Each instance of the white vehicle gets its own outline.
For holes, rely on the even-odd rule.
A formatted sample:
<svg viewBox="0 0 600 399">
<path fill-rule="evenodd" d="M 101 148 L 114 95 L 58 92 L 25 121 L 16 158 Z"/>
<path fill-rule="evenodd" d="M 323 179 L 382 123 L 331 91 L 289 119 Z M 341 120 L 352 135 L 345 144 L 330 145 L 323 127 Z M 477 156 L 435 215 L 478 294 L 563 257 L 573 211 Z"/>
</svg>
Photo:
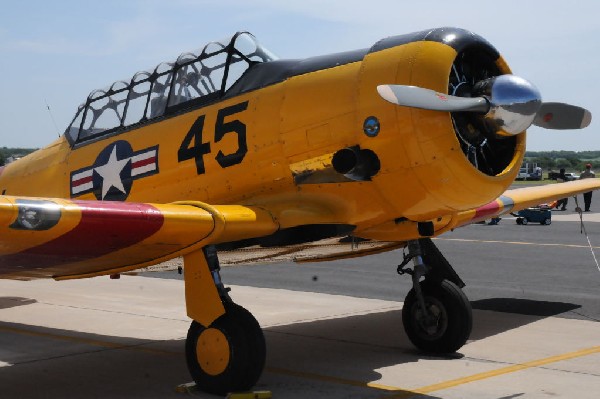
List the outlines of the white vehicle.
<svg viewBox="0 0 600 399">
<path fill-rule="evenodd" d="M 542 180 L 542 170 L 537 163 L 532 163 L 524 162 L 521 167 L 517 176 L 516 180 Z"/>
<path fill-rule="evenodd" d="M 520 180 L 526 180 L 529 175 L 526 168 L 520 168 L 519 172 L 517 176 L 517 179 Z"/>
<path fill-rule="evenodd" d="M 565 175 L 568 181 L 578 180 L 580 176 L 574 173 L 565 173 Z"/>
</svg>

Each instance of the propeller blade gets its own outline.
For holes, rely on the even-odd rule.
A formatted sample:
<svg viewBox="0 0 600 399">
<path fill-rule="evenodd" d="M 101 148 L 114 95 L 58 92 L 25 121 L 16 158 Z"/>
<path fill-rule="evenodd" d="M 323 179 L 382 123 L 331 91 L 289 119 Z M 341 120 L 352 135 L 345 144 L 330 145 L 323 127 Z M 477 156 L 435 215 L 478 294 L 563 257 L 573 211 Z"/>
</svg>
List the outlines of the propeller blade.
<svg viewBox="0 0 600 399">
<path fill-rule="evenodd" d="M 455 112 L 478 112 L 487 113 L 490 107 L 487 100 L 483 97 L 458 97 L 415 86 L 393 85 L 379 85 L 377 88 L 378 92 L 383 99 L 391 103 L 398 105 L 436 111 Z"/>
<path fill-rule="evenodd" d="M 579 129 L 587 127 L 591 122 L 592 117 L 590 111 L 580 107 L 568 104 L 551 102 L 552 103 L 543 103 L 538 111 L 534 120 L 533 124 L 542 128 L 562 130 L 569 129 Z"/>
</svg>

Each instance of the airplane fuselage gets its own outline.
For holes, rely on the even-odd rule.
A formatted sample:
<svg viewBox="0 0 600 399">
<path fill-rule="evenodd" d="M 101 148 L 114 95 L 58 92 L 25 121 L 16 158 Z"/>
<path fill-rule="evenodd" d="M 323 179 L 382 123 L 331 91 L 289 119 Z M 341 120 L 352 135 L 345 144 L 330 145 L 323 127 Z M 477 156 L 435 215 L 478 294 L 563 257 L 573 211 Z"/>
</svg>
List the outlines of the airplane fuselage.
<svg viewBox="0 0 600 399">
<path fill-rule="evenodd" d="M 502 59 L 488 43 L 472 36 L 449 40 L 449 36 L 466 35 L 464 31 L 441 31 L 384 39 L 370 49 L 299 61 L 273 61 L 255 66 L 219 100 L 79 143 L 71 142 L 64 136 L 49 146 L 7 167 L 0 176 L 0 191 L 12 195 L 166 203 L 183 200 L 195 200 L 215 204 L 257 205 L 268 209 L 284 228 L 305 225 L 345 225 L 360 237 L 393 240 L 404 239 L 398 220 L 434 221 L 437 231 L 450 223 L 452 214 L 485 204 L 499 196 L 514 179 L 524 153 L 524 134 L 517 137 L 508 157 L 496 171 L 487 174 L 477 170 L 461 148 L 454 121 L 449 113 L 398 107 L 383 101 L 375 89 L 379 84 L 394 83 L 427 87 L 443 93 L 447 92 L 455 58 L 471 48 L 488 53 L 501 73 L 510 72 Z M 343 149 L 351 156 L 349 171 L 340 171 L 333 158 Z M 365 172 L 359 157 L 366 151 L 378 164 Z M 265 75 L 275 81 L 257 84 Z"/>
</svg>

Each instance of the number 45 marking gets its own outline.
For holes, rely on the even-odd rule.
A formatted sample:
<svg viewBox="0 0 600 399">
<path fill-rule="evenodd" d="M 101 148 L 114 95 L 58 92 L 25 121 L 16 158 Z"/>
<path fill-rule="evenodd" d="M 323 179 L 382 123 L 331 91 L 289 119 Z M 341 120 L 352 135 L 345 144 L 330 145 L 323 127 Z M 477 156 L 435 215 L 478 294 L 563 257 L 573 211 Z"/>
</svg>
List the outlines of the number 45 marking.
<svg viewBox="0 0 600 399">
<path fill-rule="evenodd" d="M 236 133 L 238 146 L 236 151 L 230 154 L 225 154 L 220 150 L 215 158 L 222 168 L 226 168 L 241 163 L 247 152 L 246 125 L 238 119 L 226 122 L 224 121 L 227 117 L 241 112 L 246 110 L 248 105 L 248 101 L 237 104 L 219 110 L 216 119 L 214 134 L 214 142 L 217 143 L 223 139 L 227 133 Z M 205 174 L 205 169 L 203 156 L 211 152 L 210 142 L 202 142 L 202 136 L 205 119 L 205 115 L 202 115 L 197 118 L 184 138 L 178 151 L 178 162 L 182 162 L 191 159 L 195 159 L 197 174 Z"/>
</svg>

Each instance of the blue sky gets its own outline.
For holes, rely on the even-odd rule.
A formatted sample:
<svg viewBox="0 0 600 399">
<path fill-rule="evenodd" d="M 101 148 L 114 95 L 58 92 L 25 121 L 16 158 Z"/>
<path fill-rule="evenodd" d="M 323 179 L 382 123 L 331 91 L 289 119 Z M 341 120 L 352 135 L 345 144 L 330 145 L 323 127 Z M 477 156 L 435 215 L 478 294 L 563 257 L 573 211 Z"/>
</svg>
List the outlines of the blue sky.
<svg viewBox="0 0 600 399">
<path fill-rule="evenodd" d="M 300 58 L 370 46 L 380 38 L 440 26 L 455 26 L 471 30 L 483 36 L 498 48 L 516 74 L 530 80 L 541 90 L 544 100 L 568 102 L 588 108 L 596 118 L 600 118 L 600 108 L 596 96 L 600 91 L 600 46 L 597 41 L 600 36 L 600 3 L 591 1 L 570 2 L 550 0 L 489 2 L 455 1 L 346 0 L 340 1 L 296 0 L 223 0 L 217 1 L 183 0 L 162 1 L 148 0 L 118 1 L 17 1 L 0 0 L 0 68 L 3 78 L 0 100 L 0 147 L 40 147 L 54 140 L 68 125 L 77 107 L 92 90 L 104 87 L 117 80 L 130 78 L 136 71 L 150 69 L 162 61 L 172 60 L 181 52 L 198 48 L 207 42 L 224 38 L 239 30 L 249 30 L 271 51 L 283 58 Z M 594 120 L 591 126 L 581 131 L 549 131 L 532 127 L 528 132 L 528 150 L 600 150 L 600 129 Z M 50 106 L 56 127 L 46 107 L 46 102 Z"/>
</svg>

